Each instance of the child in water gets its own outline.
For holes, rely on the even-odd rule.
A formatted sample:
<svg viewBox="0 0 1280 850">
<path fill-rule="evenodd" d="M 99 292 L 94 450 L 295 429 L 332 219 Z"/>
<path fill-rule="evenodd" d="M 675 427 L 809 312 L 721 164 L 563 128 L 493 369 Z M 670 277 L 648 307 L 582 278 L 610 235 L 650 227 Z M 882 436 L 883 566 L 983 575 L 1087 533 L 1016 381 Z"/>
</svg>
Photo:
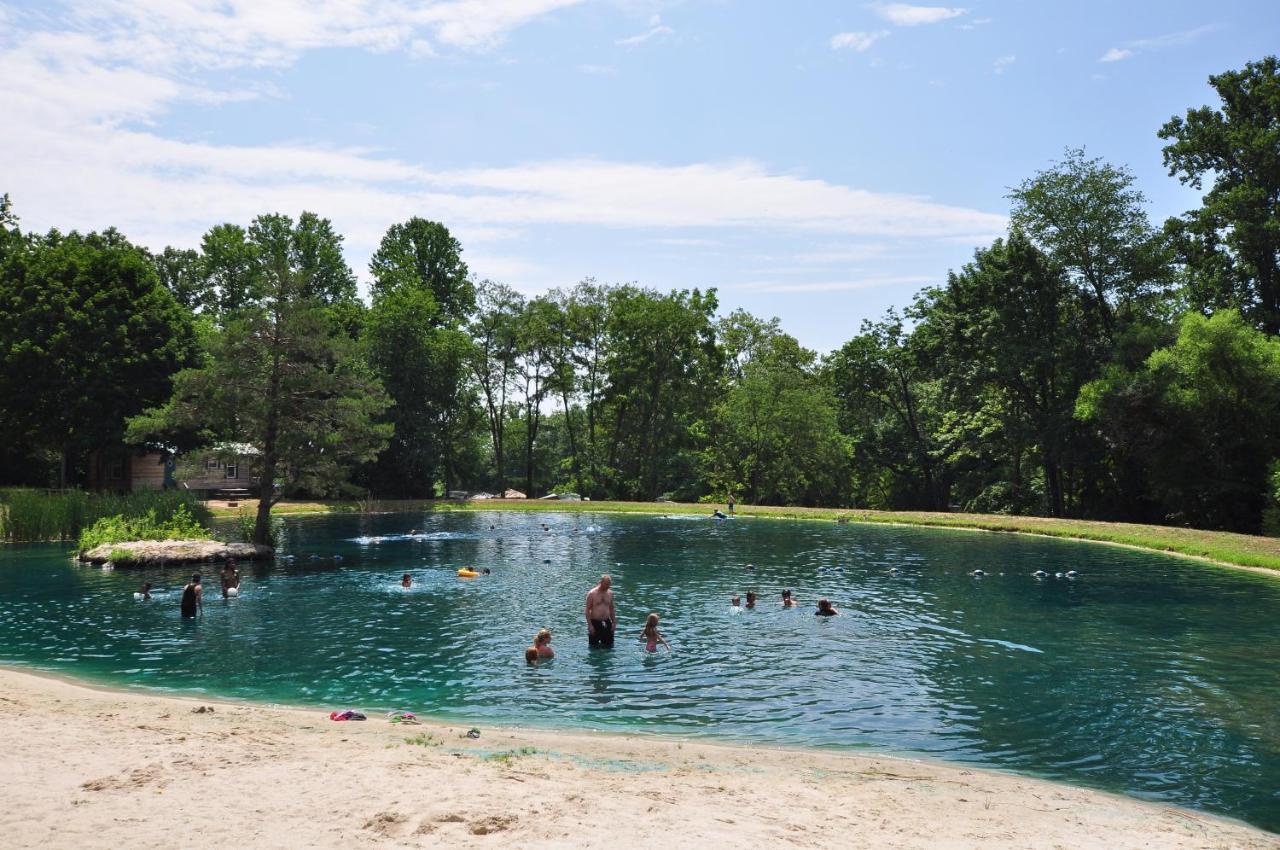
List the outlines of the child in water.
<svg viewBox="0 0 1280 850">
<path fill-rule="evenodd" d="M 152 584 L 149 582 L 144 582 L 140 590 L 140 595 L 143 600 L 151 600 L 151 592 Z"/>
<path fill-rule="evenodd" d="M 817 609 L 814 616 L 821 616 L 826 617 L 838 615 L 839 612 L 834 608 L 829 600 L 824 598 L 819 600 Z"/>
<path fill-rule="evenodd" d="M 731 597 L 731 612 L 736 613 L 741 612 L 741 598 L 738 594 Z"/>
<path fill-rule="evenodd" d="M 757 596 L 754 591 L 748 591 L 746 595 L 746 608 L 750 609 L 754 609 Z"/>
<path fill-rule="evenodd" d="M 555 654 L 550 644 L 552 635 L 549 629 L 544 628 L 539 631 L 535 639 L 534 645 L 539 659 L 548 659 L 553 658 Z"/>
<path fill-rule="evenodd" d="M 404 588 L 410 588 L 412 583 L 411 575 L 408 572 L 402 575 L 401 586 Z"/>
<path fill-rule="evenodd" d="M 537 666 L 539 659 L 539 652 L 537 647 L 533 646 L 529 646 L 525 651 L 525 661 L 528 666 Z"/>
<path fill-rule="evenodd" d="M 641 639 L 646 641 L 646 651 L 651 652 L 656 652 L 659 643 L 670 652 L 670 646 L 658 631 L 659 617 L 658 613 L 651 613 L 648 617 L 642 634 Z"/>
</svg>

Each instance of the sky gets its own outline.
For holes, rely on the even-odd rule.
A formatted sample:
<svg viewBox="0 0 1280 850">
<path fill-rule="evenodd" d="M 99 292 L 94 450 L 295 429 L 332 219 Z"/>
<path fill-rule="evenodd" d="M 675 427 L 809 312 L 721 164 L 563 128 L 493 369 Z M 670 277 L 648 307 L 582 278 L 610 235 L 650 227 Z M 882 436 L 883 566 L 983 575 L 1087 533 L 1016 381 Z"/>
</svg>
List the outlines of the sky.
<svg viewBox="0 0 1280 850">
<path fill-rule="evenodd" d="M 99 230 L 113 225 L 147 248 L 195 247 L 210 226 L 228 221 L 247 225 L 258 213 L 316 211 L 344 234 L 347 261 L 366 284 L 368 258 L 389 226 L 416 215 L 442 222 L 459 238 L 472 273 L 533 295 L 588 278 L 660 289 L 716 288 L 724 313 L 739 307 L 780 323 L 803 344 L 824 353 L 840 346 L 867 320 L 908 304 L 922 287 L 941 283 L 1007 227 L 1007 191 L 1076 146 L 1134 171 L 1154 223 L 1195 206 L 1199 197 L 1163 169 L 1157 131 L 1168 118 L 1216 101 L 1206 77 L 1280 50 L 1280 3 L 1270 0 L 1124 2 L 1004 0 L 949 6 L 797 0 L 339 0 L 0 0 L 0 192 L 9 192 L 23 229 Z"/>
</svg>

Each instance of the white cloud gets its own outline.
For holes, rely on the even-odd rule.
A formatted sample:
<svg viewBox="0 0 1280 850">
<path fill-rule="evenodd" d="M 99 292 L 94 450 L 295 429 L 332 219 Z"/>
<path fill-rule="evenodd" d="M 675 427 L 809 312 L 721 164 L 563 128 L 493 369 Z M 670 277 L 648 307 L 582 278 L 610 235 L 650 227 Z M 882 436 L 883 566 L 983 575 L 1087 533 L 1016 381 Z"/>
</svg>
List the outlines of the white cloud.
<svg viewBox="0 0 1280 850">
<path fill-rule="evenodd" d="M 1210 24 L 1188 30 L 1129 41 L 1121 47 L 1111 47 L 1097 61 L 1104 63 L 1114 62 L 1129 58 L 1139 53 L 1155 51 L 1192 44 L 1204 36 L 1220 29 L 1220 25 Z"/>
<path fill-rule="evenodd" d="M 834 35 L 830 40 L 830 46 L 832 50 L 852 49 L 858 52 L 864 52 L 876 42 L 890 35 L 888 31 L 881 30 L 876 32 L 845 32 Z"/>
<path fill-rule="evenodd" d="M 880 4 L 873 7 L 880 17 L 896 26 L 914 26 L 932 24 L 964 15 L 968 10 L 956 7 L 918 6 L 901 3 Z"/>
<path fill-rule="evenodd" d="M 612 76 L 617 74 L 617 69 L 613 66 L 590 64 L 581 64 L 575 67 L 578 72 L 589 75 L 602 76 Z"/>
<path fill-rule="evenodd" d="M 671 27 L 659 23 L 650 27 L 650 29 L 636 35 L 616 40 L 614 43 L 620 46 L 633 47 L 643 44 L 653 39 L 668 35 L 674 32 Z M 651 21 L 652 25 L 658 19 L 656 15 Z"/>
<path fill-rule="evenodd" d="M 993 72 L 998 75 L 1003 74 L 1007 68 L 1016 62 L 1017 56 L 1010 54 L 996 59 L 993 64 Z"/>
<path fill-rule="evenodd" d="M 917 288 L 924 284 L 938 281 L 937 276 L 906 275 L 908 276 L 876 276 L 841 280 L 821 281 L 757 281 L 722 285 L 727 289 L 731 287 L 747 290 L 772 293 L 791 293 L 824 292 L 867 289 L 883 287 L 908 285 Z"/>
<path fill-rule="evenodd" d="M 753 161 L 662 164 L 593 160 L 557 160 L 488 168 L 434 170 L 372 150 L 301 144 L 218 144 L 167 137 L 149 126 L 173 105 L 193 100 L 251 96 L 257 90 L 227 92 L 207 87 L 195 72 L 232 63 L 280 62 L 315 45 L 414 50 L 414 40 L 429 36 L 435 44 L 481 49 L 523 21 L 571 0 L 502 0 L 421 4 L 409 10 L 417 15 L 434 10 L 433 24 L 384 25 L 386 4 L 355 0 L 371 16 L 354 22 L 345 3 L 318 6 L 312 21 L 297 20 L 299 4 L 280 0 L 235 6 L 224 0 L 139 0 L 135 2 L 77 2 L 69 29 L 0 34 L 0 67 L 6 68 L 6 84 L 0 87 L 0 114 L 5 116 L 4 180 L 26 227 L 92 230 L 113 225 L 148 247 L 193 246 L 211 225 L 226 221 L 246 223 L 261 212 L 312 210 L 332 218 L 354 256 L 367 256 L 390 224 L 418 214 L 444 220 L 462 239 L 493 243 L 542 225 L 654 230 L 676 238 L 718 232 L 778 231 L 921 240 L 984 240 L 1004 230 L 1005 217 L 913 195 L 874 192 L 813 177 L 779 172 Z M 515 258 L 492 254 L 493 268 L 516 272 Z M 221 33 L 229 50 L 217 51 L 218 34 L 193 32 L 203 26 Z M 189 54 L 176 47 L 187 34 L 193 38 Z M 103 17 L 110 8 L 121 14 L 114 24 Z M 460 20 L 469 9 L 477 19 Z"/>
</svg>

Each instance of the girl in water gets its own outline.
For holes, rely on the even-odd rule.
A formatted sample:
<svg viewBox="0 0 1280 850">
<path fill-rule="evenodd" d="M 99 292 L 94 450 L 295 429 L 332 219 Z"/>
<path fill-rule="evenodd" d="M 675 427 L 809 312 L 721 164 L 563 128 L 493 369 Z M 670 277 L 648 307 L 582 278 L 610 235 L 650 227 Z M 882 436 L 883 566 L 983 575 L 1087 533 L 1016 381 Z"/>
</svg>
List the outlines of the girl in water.
<svg viewBox="0 0 1280 850">
<path fill-rule="evenodd" d="M 641 639 L 646 641 L 646 651 L 651 652 L 656 652 L 659 644 L 660 644 L 670 651 L 670 646 L 665 640 L 658 630 L 659 620 L 659 615 L 656 613 L 651 613 L 648 617 L 642 634 Z"/>
<path fill-rule="evenodd" d="M 549 629 L 544 628 L 539 631 L 535 639 L 534 646 L 536 648 L 539 659 L 548 659 L 553 658 L 555 654 L 550 644 L 552 635 Z"/>
<path fill-rule="evenodd" d="M 412 584 L 411 573 L 404 573 L 401 580 L 401 586 L 404 588 L 410 588 Z"/>
</svg>

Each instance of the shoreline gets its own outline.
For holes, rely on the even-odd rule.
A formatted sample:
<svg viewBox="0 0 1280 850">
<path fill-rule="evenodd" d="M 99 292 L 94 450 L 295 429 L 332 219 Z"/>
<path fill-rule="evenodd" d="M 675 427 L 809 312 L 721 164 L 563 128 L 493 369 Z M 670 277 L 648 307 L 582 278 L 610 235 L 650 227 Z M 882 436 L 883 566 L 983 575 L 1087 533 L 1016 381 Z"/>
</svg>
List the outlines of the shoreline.
<svg viewBox="0 0 1280 850">
<path fill-rule="evenodd" d="M 734 518 L 783 519 L 810 522 L 845 522 L 849 524 L 981 532 L 1015 535 L 1112 546 L 1174 557 L 1223 568 L 1280 578 L 1280 539 L 1214 531 L 1102 521 L 978 514 L 876 511 L 862 509 L 806 508 L 739 505 Z M 526 512 L 587 513 L 654 516 L 667 514 L 694 515 L 705 513 L 715 506 L 690 503 L 514 501 L 496 499 L 477 502 L 454 502 L 423 500 L 377 502 L 379 510 L 349 509 L 345 503 L 294 503 L 304 509 L 280 511 L 279 516 L 307 516 L 350 513 L 377 514 L 425 512 Z M 1178 543 L 1175 539 L 1180 534 L 1227 540 L 1221 545 L 1230 546 L 1243 540 L 1266 551 L 1254 552 L 1239 550 L 1238 561 L 1174 547 L 1205 548 Z M 1058 525 L 1067 530 L 1101 525 L 1118 537 L 1126 533 L 1164 537 L 1163 541 L 1147 544 L 1097 535 L 1053 531 Z M 214 507 L 215 519 L 233 515 L 224 514 Z"/>
<path fill-rule="evenodd" d="M 782 841 L 800 846 L 951 847 L 1152 847 L 1280 848 L 1280 836 L 1216 815 L 1001 771 L 909 757 L 709 742 L 656 734 L 484 727 L 478 740 L 465 737 L 465 724 L 424 718 L 421 725 L 398 727 L 379 715 L 362 722 L 334 723 L 319 709 L 100 686 L 60 673 L 0 666 L 0 699 L 8 722 L 0 725 L 11 803 L 0 814 L 0 829 L 20 847 L 170 847 L 180 833 L 183 846 L 214 847 L 236 842 L 256 847 L 480 846 L 498 839 L 502 846 L 646 847 L 669 842 L 676 827 L 685 843 L 724 848 Z M 210 819 L 208 806 L 224 797 L 244 816 Z"/>
</svg>

